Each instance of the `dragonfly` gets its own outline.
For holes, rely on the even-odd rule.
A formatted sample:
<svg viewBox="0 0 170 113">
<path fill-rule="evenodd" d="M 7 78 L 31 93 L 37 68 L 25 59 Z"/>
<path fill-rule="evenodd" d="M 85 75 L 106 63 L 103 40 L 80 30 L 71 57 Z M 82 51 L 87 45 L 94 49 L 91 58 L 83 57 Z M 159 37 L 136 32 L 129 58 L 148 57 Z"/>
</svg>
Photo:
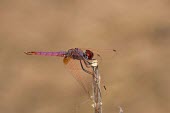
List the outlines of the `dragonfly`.
<svg viewBox="0 0 170 113">
<path fill-rule="evenodd" d="M 72 48 L 65 51 L 49 52 L 36 51 L 24 52 L 27 55 L 31 55 L 48 56 L 52 56 L 63 57 L 63 62 L 66 68 L 67 69 L 71 72 L 73 76 L 78 82 L 82 87 L 86 93 L 90 96 L 90 91 L 92 83 L 92 78 L 91 78 L 93 74 L 93 69 L 92 71 L 91 65 L 93 60 L 97 60 L 100 63 L 102 60 L 102 58 L 99 51 L 102 49 L 83 48 Z M 112 49 L 103 50 L 109 52 L 116 52 L 116 50 Z M 105 91 L 106 90 L 106 86 L 104 86 Z"/>
</svg>

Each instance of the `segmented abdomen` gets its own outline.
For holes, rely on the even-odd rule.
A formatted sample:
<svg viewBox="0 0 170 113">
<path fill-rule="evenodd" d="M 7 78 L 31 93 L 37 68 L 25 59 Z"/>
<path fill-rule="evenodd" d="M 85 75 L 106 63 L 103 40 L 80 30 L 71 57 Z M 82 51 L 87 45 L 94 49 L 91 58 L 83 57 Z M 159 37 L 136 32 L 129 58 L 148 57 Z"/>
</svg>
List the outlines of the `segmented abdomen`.
<svg viewBox="0 0 170 113">
<path fill-rule="evenodd" d="M 65 56 L 67 52 L 66 51 L 52 52 L 37 52 L 31 51 L 33 52 L 25 52 L 25 54 L 30 55 L 35 55 L 48 56 L 61 56 L 61 57 Z"/>
</svg>

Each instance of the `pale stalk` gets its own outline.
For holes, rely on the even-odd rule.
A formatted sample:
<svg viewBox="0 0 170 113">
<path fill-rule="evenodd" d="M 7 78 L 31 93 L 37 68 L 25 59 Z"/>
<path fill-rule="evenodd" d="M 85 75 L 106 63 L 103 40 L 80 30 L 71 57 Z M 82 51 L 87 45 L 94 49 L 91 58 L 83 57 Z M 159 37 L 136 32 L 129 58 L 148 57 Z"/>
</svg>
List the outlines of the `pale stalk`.
<svg viewBox="0 0 170 113">
<path fill-rule="evenodd" d="M 100 81 L 100 75 L 98 69 L 98 65 L 97 60 L 93 60 L 92 64 L 93 72 L 93 85 L 92 83 L 93 87 L 93 99 L 92 97 L 94 104 L 93 105 L 94 109 L 94 113 L 102 113 L 102 100 L 101 96 Z"/>
</svg>

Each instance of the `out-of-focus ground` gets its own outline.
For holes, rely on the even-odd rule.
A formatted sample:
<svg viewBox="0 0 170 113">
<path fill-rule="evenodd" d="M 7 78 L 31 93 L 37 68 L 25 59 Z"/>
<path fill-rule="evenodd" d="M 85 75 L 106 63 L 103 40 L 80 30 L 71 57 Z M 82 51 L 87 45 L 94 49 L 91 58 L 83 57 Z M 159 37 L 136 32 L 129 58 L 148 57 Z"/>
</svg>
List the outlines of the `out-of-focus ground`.
<svg viewBox="0 0 170 113">
<path fill-rule="evenodd" d="M 108 84 L 107 93 L 103 98 L 103 113 L 118 113 L 118 105 L 124 109 L 124 113 L 170 113 L 170 107 L 170 60 L 170 2 L 167 0 L 149 0 L 145 1 L 125 0 L 121 0 L 117 1 L 109 0 L 104 1 L 100 0 L 87 0 L 83 1 L 77 0 L 0 0 L 0 113 L 87 113 L 93 113 L 93 109 L 90 102 L 85 102 L 83 98 L 85 97 L 82 89 L 70 73 L 66 71 L 63 64 L 54 57 L 39 57 L 27 56 L 22 52 L 31 50 L 40 51 L 51 51 L 62 50 L 66 48 L 78 47 L 103 48 L 112 48 L 117 49 L 117 53 L 110 61 L 105 61 L 101 64 L 100 69 L 104 79 Z"/>
</svg>

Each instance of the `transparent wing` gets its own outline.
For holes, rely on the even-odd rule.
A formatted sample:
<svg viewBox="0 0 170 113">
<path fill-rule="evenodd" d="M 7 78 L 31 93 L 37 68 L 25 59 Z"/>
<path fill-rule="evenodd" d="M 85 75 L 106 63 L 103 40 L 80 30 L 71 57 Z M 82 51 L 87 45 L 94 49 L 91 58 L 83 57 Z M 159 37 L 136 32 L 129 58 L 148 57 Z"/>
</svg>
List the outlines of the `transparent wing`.
<svg viewBox="0 0 170 113">
<path fill-rule="evenodd" d="M 80 62 L 79 60 L 75 60 L 71 58 L 67 57 L 63 59 L 63 61 L 65 65 L 66 69 L 70 70 L 69 71 L 72 75 L 78 82 L 81 85 L 84 90 L 89 96 L 89 97 L 91 96 L 92 88 L 92 75 L 89 74 L 83 71 L 83 68 L 82 70 Z M 110 60 L 108 61 L 112 60 L 115 55 L 116 50 L 112 49 L 102 49 L 86 48 L 79 48 L 83 50 L 83 51 L 88 50 L 92 51 L 94 54 L 94 59 L 97 59 L 98 60 L 98 64 L 99 64 L 103 61 Z M 108 88 L 108 84 L 105 80 L 103 75 L 101 75 L 102 79 L 101 80 L 101 89 L 103 93 L 103 96 L 107 95 Z M 92 69 L 85 66 L 84 62 L 83 64 L 83 67 L 87 70 L 91 72 L 92 72 Z M 101 70 L 103 69 L 99 69 L 99 73 L 100 71 Z"/>
<path fill-rule="evenodd" d="M 114 49 L 102 49 L 88 48 L 79 48 L 83 50 L 83 51 L 88 50 L 92 51 L 94 53 L 94 57 L 93 58 L 97 60 L 98 60 L 99 65 L 102 61 L 110 60 L 114 58 L 113 57 L 115 56 L 116 53 L 116 50 Z"/>
<path fill-rule="evenodd" d="M 69 70 L 69 71 L 72 75 L 78 82 L 82 87 L 86 93 L 87 93 L 89 97 L 91 96 L 92 86 L 92 75 L 88 74 L 89 73 L 84 72 L 82 68 L 79 60 L 75 60 L 69 57 L 65 57 L 63 60 L 63 64 L 64 63 L 67 70 Z M 92 69 L 87 67 L 86 66 L 84 62 L 82 62 L 83 67 L 88 71 L 92 72 Z"/>
<path fill-rule="evenodd" d="M 105 73 L 107 73 L 106 71 L 107 67 L 111 67 L 113 62 L 114 62 L 114 57 L 116 56 L 117 52 L 115 49 L 105 49 L 101 48 L 103 49 L 89 48 L 81 48 L 83 51 L 88 50 L 92 51 L 94 54 L 94 59 L 97 59 L 98 61 L 99 68 L 99 72 L 101 76 L 101 91 L 103 96 L 106 96 L 108 94 L 111 87 L 111 84 L 113 84 L 106 79 L 110 78 L 107 76 L 112 76 L 111 74 L 109 75 Z"/>
</svg>

